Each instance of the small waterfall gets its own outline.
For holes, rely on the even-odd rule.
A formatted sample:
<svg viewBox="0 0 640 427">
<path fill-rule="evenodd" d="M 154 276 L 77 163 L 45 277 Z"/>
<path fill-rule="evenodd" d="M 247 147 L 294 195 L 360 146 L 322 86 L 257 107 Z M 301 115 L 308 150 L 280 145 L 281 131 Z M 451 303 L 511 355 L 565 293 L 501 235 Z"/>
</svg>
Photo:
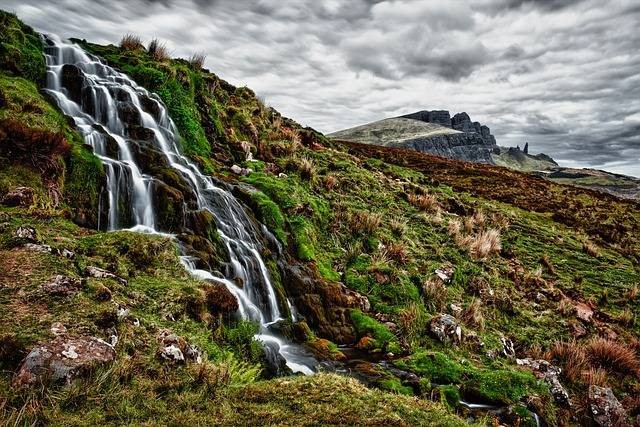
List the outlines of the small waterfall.
<svg viewBox="0 0 640 427">
<path fill-rule="evenodd" d="M 196 267 L 195 260 L 185 254 L 181 258 L 183 264 L 194 276 L 223 283 L 238 300 L 240 317 L 260 323 L 260 330 L 256 338 L 263 342 L 267 351 L 276 351 L 285 359 L 291 371 L 312 374 L 317 361 L 299 346 L 287 342 L 270 331 L 268 326 L 282 319 L 276 295 L 266 266 L 260 254 L 260 233 L 235 197 L 204 174 L 180 152 L 177 146 L 177 131 L 161 100 L 138 85 L 125 75 L 102 63 L 100 59 L 83 51 L 78 45 L 64 42 L 54 35 L 45 35 L 44 39 L 47 68 L 47 91 L 52 95 L 63 112 L 74 119 L 77 128 L 105 166 L 108 210 L 107 230 L 127 229 L 158 234 L 153 206 L 153 177 L 142 173 L 130 146 L 131 135 L 141 128 L 152 132 L 152 146 L 164 155 L 169 166 L 179 173 L 192 189 L 197 199 L 198 209 L 206 209 L 214 215 L 220 236 L 228 252 L 230 260 L 223 278 Z"/>
</svg>

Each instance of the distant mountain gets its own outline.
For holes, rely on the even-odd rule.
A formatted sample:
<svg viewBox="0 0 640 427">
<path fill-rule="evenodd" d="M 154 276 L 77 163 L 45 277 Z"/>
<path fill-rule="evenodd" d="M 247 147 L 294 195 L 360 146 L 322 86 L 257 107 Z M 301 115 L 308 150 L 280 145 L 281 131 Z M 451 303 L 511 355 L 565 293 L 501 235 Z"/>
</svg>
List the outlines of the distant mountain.
<svg viewBox="0 0 640 427">
<path fill-rule="evenodd" d="M 499 146 L 489 127 L 471 119 L 466 112 L 458 113 L 452 116 L 448 110 L 423 110 L 410 114 L 381 120 L 332 133 L 327 135 L 330 139 L 377 145 L 396 148 L 406 148 L 451 159 L 496 165 L 534 174 L 558 182 L 600 190 L 623 198 L 637 198 L 640 194 L 640 180 L 634 178 L 591 169 L 572 169 L 559 166 L 555 160 L 544 153 L 530 154 L 527 142 L 523 148 Z"/>
<path fill-rule="evenodd" d="M 491 153 L 500 152 L 496 142 L 488 127 L 477 122 L 472 122 L 467 113 L 459 113 L 451 117 L 449 111 L 443 110 L 437 110 L 429 111 L 426 110 L 394 118 L 389 118 L 333 133 L 327 136 L 334 139 L 411 149 L 448 158 L 483 163 L 494 164 Z"/>
</svg>

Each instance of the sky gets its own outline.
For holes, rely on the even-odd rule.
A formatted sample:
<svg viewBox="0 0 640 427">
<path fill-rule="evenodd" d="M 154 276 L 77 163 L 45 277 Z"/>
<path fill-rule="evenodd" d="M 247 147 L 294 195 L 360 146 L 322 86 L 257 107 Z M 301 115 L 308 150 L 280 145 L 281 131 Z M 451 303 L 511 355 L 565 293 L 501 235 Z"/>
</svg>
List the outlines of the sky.
<svg viewBox="0 0 640 427">
<path fill-rule="evenodd" d="M 247 85 L 281 113 L 325 133 L 420 110 L 445 109 L 453 113 L 465 111 L 474 119 L 490 127 L 500 146 L 530 145 L 530 153 L 544 152 L 555 158 L 562 166 L 591 167 L 640 177 L 640 0 L 478 0 L 474 1 L 440 0 L 306 0 L 42 0 L 38 1 L 2 0 L 1 8 L 15 12 L 27 23 L 41 31 L 103 43 L 118 43 L 124 33 L 136 33 L 146 42 L 155 37 L 164 40 L 174 56 L 188 57 L 197 52 L 206 53 L 206 67 L 234 85 Z"/>
</svg>

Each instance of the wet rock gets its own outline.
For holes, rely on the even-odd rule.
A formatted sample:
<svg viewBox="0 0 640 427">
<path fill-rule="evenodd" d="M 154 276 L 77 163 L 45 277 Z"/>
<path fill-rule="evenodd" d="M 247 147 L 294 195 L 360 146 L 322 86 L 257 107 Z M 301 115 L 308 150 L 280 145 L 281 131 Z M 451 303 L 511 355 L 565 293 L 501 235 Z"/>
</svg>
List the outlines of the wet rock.
<svg viewBox="0 0 640 427">
<path fill-rule="evenodd" d="M 94 337 L 72 337 L 61 335 L 52 340 L 38 345 L 32 349 L 23 361 L 13 381 L 14 387 L 22 387 L 49 381 L 53 383 L 62 382 L 68 383 L 78 377 L 88 374 L 97 367 L 114 361 L 116 356 L 114 348 L 105 342 Z"/>
<path fill-rule="evenodd" d="M 62 66 L 61 79 L 61 85 L 66 88 L 68 97 L 76 103 L 81 104 L 82 102 L 82 88 L 84 81 L 82 74 L 79 68 L 71 64 L 66 64 Z"/>
<path fill-rule="evenodd" d="M 74 295 L 79 292 L 84 288 L 84 283 L 78 279 L 61 275 L 57 275 L 51 280 L 41 286 L 41 290 L 47 294 L 64 296 L 66 297 Z"/>
<path fill-rule="evenodd" d="M 158 225 L 167 231 L 174 232 L 180 230 L 183 224 L 185 216 L 184 194 L 177 189 L 168 185 L 161 181 L 155 180 L 153 183 L 153 206 L 156 213 Z"/>
<path fill-rule="evenodd" d="M 458 344 L 462 342 L 462 331 L 461 327 L 457 321 L 453 316 L 446 314 L 440 314 L 433 317 L 430 323 L 430 330 L 433 335 L 441 341 L 449 343 Z"/>
<path fill-rule="evenodd" d="M 30 227 L 23 227 L 21 226 L 16 229 L 13 234 L 14 237 L 21 240 L 34 243 L 37 242 L 37 234 L 35 229 Z"/>
<path fill-rule="evenodd" d="M 568 407 L 572 406 L 570 400 L 568 393 L 559 380 L 559 376 L 561 372 L 561 368 L 555 366 L 544 360 L 520 359 L 516 359 L 516 365 L 528 367 L 537 377 L 545 380 L 549 386 L 550 391 L 556 403 Z"/>
<path fill-rule="evenodd" d="M 141 123 L 141 118 L 140 113 L 136 106 L 130 102 L 119 102 L 117 107 L 117 111 L 120 118 L 124 123 L 128 125 L 129 134 L 131 135 L 131 131 L 133 127 Z M 142 139 L 136 137 L 137 135 L 132 138 L 137 139 Z"/>
<path fill-rule="evenodd" d="M 21 206 L 22 207 L 27 207 L 33 204 L 34 196 L 34 190 L 29 187 L 16 187 L 11 189 L 1 198 L 0 203 L 6 206 L 13 207 Z"/>
<path fill-rule="evenodd" d="M 602 427 L 625 426 L 632 425 L 626 421 L 626 414 L 623 407 L 615 396 L 610 388 L 601 387 L 594 385 L 590 385 L 588 393 L 588 411 L 595 425 Z"/>
<path fill-rule="evenodd" d="M 111 279 L 115 280 L 122 285 L 127 285 L 127 280 L 115 274 L 103 269 L 94 266 L 90 266 L 86 268 L 85 273 L 88 276 L 96 278 L 100 278 Z"/>
<path fill-rule="evenodd" d="M 226 315 L 234 313 L 238 310 L 239 306 L 238 302 L 236 298 L 223 283 L 215 282 L 210 282 L 203 287 L 205 294 L 205 299 L 207 308 L 210 313 L 216 315 Z"/>
</svg>

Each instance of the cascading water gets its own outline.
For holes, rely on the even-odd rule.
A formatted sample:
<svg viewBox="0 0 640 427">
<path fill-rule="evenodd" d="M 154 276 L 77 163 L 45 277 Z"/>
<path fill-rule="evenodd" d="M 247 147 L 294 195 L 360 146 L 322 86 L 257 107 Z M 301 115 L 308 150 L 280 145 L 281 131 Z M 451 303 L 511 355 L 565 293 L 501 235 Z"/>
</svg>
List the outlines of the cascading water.
<svg viewBox="0 0 640 427">
<path fill-rule="evenodd" d="M 156 217 L 153 210 L 153 177 L 142 174 L 129 145 L 131 116 L 140 127 L 153 132 L 152 142 L 155 149 L 162 152 L 171 168 L 178 171 L 196 195 L 198 208 L 210 211 L 215 217 L 219 232 L 231 259 L 224 277 L 217 277 L 211 272 L 197 268 L 193 258 L 185 255 L 181 257 L 183 264 L 195 277 L 224 283 L 238 300 L 240 316 L 260 323 L 258 338 L 269 348 L 275 348 L 294 372 L 312 374 L 317 361 L 298 346 L 287 342 L 270 331 L 268 326 L 282 319 L 277 299 L 268 271 L 260 254 L 259 232 L 237 200 L 227 191 L 214 183 L 212 179 L 204 175 L 178 150 L 176 129 L 159 98 L 138 85 L 125 75 L 102 63 L 100 59 L 83 51 L 79 46 L 62 41 L 56 36 L 46 34 L 44 38 L 47 67 L 47 91 L 52 95 L 63 112 L 73 118 L 78 129 L 105 166 L 108 207 L 107 230 L 127 228 L 137 231 L 156 233 Z M 122 118 L 123 114 L 130 118 L 126 123 Z"/>
</svg>

